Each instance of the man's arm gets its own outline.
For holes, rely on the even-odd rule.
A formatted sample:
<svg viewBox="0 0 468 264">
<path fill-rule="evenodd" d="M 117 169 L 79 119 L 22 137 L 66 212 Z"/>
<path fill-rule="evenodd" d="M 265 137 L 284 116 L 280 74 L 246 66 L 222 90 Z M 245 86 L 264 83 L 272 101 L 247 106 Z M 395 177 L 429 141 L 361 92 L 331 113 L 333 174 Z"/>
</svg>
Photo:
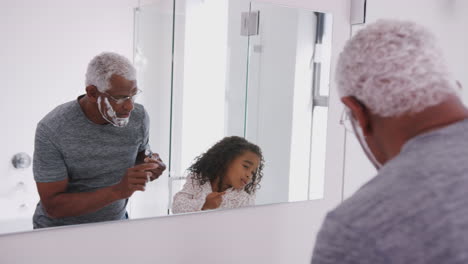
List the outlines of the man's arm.
<svg viewBox="0 0 468 264">
<path fill-rule="evenodd" d="M 115 201 L 128 198 L 136 191 L 144 191 L 149 171 L 156 168 L 156 164 L 152 163 L 145 163 L 128 169 L 124 177 L 118 184 L 91 192 L 73 193 L 66 193 L 68 183 L 68 179 L 55 182 L 37 182 L 37 188 L 40 196 L 41 202 L 48 215 L 53 218 L 60 218 L 76 216 L 94 212 Z"/>
</svg>

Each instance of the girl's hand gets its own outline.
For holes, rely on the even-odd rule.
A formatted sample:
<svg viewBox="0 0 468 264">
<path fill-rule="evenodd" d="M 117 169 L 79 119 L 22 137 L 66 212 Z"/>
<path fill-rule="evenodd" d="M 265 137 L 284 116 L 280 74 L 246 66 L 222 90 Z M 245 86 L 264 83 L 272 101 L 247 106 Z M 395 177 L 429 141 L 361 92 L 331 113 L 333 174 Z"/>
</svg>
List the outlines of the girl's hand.
<svg viewBox="0 0 468 264">
<path fill-rule="evenodd" d="M 214 209 L 218 208 L 221 204 L 222 202 L 222 195 L 226 194 L 224 193 L 226 192 L 213 192 L 209 194 L 208 194 L 206 198 L 206 200 L 201 210 L 205 210 Z"/>
</svg>

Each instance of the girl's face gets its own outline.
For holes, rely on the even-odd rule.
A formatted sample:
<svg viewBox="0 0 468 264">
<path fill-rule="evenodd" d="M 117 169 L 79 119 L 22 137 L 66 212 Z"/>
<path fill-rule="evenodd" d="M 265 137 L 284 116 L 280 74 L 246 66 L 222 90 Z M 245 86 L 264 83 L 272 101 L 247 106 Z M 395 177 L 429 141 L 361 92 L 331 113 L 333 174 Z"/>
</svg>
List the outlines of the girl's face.
<svg viewBox="0 0 468 264">
<path fill-rule="evenodd" d="M 245 151 L 245 152 L 233 160 L 227 169 L 227 171 L 224 180 L 224 184 L 228 185 L 236 189 L 243 189 L 247 184 L 251 182 L 253 177 L 256 173 L 260 163 L 260 157 L 256 154 L 250 151 Z"/>
</svg>

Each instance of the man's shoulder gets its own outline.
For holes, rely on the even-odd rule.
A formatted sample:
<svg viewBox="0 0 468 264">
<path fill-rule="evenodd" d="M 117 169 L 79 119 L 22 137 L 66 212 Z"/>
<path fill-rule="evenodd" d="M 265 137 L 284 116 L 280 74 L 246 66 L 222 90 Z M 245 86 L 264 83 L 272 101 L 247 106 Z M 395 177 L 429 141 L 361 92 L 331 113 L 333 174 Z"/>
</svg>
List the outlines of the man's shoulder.
<svg viewBox="0 0 468 264">
<path fill-rule="evenodd" d="M 55 130 L 59 128 L 62 124 L 71 118 L 75 118 L 76 112 L 76 104 L 77 104 L 76 100 L 74 100 L 62 104 L 57 106 L 52 110 L 48 113 L 39 121 L 38 126 L 44 127 L 44 126 L 50 129 L 51 130 Z"/>
<path fill-rule="evenodd" d="M 398 223 L 402 223 L 407 219 L 420 219 L 424 218 L 422 211 L 436 213 L 444 210 L 442 205 L 451 201 L 450 192 L 455 193 L 468 188 L 468 166 L 451 166 L 460 162 L 454 161 L 446 161 L 447 157 L 454 160 L 466 157 L 457 152 L 450 152 L 444 151 L 445 159 L 440 158 L 441 153 L 429 153 L 422 155 L 422 151 L 403 153 L 387 163 L 376 176 L 366 183 L 362 187 L 330 213 L 332 217 L 339 221 L 362 231 L 373 230 L 377 233 Z M 460 187 L 454 189 L 455 184 Z M 440 206 L 430 206 L 440 204 Z"/>
<path fill-rule="evenodd" d="M 362 186 L 357 192 L 339 206 L 333 213 L 342 217 L 347 217 L 349 221 L 358 220 L 367 217 L 371 219 L 376 218 L 406 216 L 405 210 L 411 213 L 415 205 L 427 202 L 421 198 L 429 192 L 442 193 L 440 197 L 445 197 L 444 192 L 451 183 L 466 184 L 468 172 L 468 164 L 465 160 L 468 155 L 468 144 L 467 135 L 462 128 L 468 126 L 468 121 L 463 121 L 443 129 L 422 135 L 413 139 L 405 145 L 399 154 L 384 165 L 375 177 Z M 400 209 L 402 214 L 397 214 Z"/>
<path fill-rule="evenodd" d="M 363 231 L 371 229 L 375 230 L 394 222 L 398 222 L 398 218 L 404 218 L 413 214 L 415 205 L 420 202 L 419 197 L 430 191 L 423 188 L 413 181 L 422 180 L 417 175 L 419 172 L 412 166 L 403 162 L 403 164 L 390 164 L 382 169 L 377 175 L 365 184 L 357 191 L 329 214 L 334 218 L 343 223 Z"/>
<path fill-rule="evenodd" d="M 347 198 L 339 205 L 333 210 L 329 214 L 329 216 L 344 223 L 348 223 L 349 225 L 358 224 L 365 220 L 367 218 L 371 218 L 372 212 L 372 208 L 377 208 L 383 199 L 383 191 L 385 191 L 382 187 L 382 180 L 380 176 L 376 176 L 366 183 L 353 194 Z"/>
</svg>

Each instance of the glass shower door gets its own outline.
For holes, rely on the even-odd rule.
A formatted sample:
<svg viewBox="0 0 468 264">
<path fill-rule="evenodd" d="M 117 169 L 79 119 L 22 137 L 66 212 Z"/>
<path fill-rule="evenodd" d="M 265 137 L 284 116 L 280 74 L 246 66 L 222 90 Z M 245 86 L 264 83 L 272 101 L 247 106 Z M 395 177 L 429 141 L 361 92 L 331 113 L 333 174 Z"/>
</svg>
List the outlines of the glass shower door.
<svg viewBox="0 0 468 264">
<path fill-rule="evenodd" d="M 331 14 L 322 13 L 260 2 L 251 2 L 251 10 L 258 18 L 258 33 L 249 37 L 249 63 L 247 97 L 246 138 L 262 146 L 267 165 L 264 171 L 265 176 L 262 182 L 262 186 L 257 195 L 257 204 L 298 201 L 322 198 L 325 168 L 325 152 L 331 44 Z"/>
<path fill-rule="evenodd" d="M 187 176 L 186 169 L 191 165 L 195 158 L 224 137 L 233 135 L 244 136 L 246 74 L 248 38 L 240 35 L 241 13 L 247 11 L 249 7 L 249 1 L 241 0 L 178 0 L 175 7 L 174 48 L 174 70 L 172 90 L 173 95 L 172 106 L 172 120 L 169 195 L 170 203 L 174 194 L 182 188 Z"/>
<path fill-rule="evenodd" d="M 173 0 L 161 0 L 156 3 L 139 7 L 134 10 L 134 64 L 138 72 L 137 81 L 139 89 L 143 91 L 142 95 L 138 97 L 137 102 L 143 104 L 150 117 L 150 144 L 153 152 L 158 153 L 168 166 L 170 154 L 171 101 L 172 63 L 173 27 Z M 131 218 L 140 218 L 167 215 L 169 199 L 168 182 L 168 169 L 158 179 L 148 184 L 145 192 L 135 192 L 129 201 L 128 210 Z"/>
</svg>

